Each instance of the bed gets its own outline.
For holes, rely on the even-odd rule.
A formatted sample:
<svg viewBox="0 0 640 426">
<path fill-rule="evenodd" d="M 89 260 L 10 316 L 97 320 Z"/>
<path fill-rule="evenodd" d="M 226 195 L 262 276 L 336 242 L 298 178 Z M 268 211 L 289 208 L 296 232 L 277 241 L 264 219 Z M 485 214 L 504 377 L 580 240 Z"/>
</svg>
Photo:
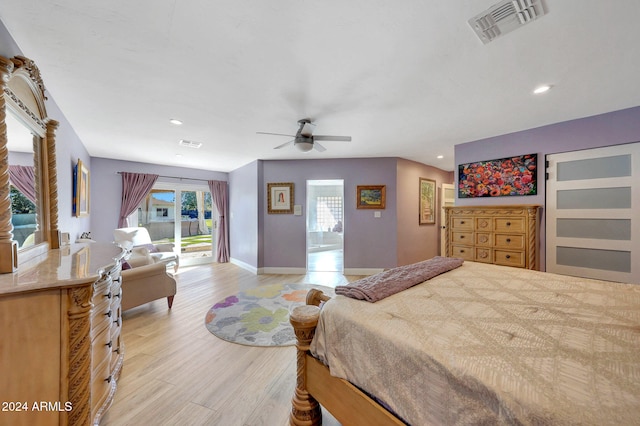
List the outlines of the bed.
<svg viewBox="0 0 640 426">
<path fill-rule="evenodd" d="M 314 289 L 308 294 L 307 305 L 295 308 L 290 317 L 297 337 L 297 380 L 290 419 L 292 425 L 321 425 L 320 403 L 344 425 L 403 425 L 500 424 L 527 425 L 568 424 L 621 425 L 640 424 L 640 286 L 572 277 L 516 268 L 464 261 L 461 266 L 373 303 L 338 295 L 331 299 Z"/>
</svg>

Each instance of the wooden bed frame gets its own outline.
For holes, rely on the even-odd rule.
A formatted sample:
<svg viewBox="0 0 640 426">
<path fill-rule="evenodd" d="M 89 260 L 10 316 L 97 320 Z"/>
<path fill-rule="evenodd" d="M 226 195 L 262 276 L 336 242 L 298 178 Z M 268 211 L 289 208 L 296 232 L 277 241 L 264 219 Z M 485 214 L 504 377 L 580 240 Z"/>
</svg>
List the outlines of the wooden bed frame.
<svg viewBox="0 0 640 426">
<path fill-rule="evenodd" d="M 309 350 L 311 342 L 314 336 L 320 313 L 319 305 L 330 298 L 320 291 L 313 289 L 308 292 L 305 306 L 296 307 L 290 315 L 290 321 L 293 327 L 297 340 L 297 377 L 296 386 L 292 400 L 292 408 L 290 416 L 290 424 L 297 426 L 313 426 L 322 424 L 321 405 L 327 409 L 334 417 L 344 425 L 362 426 L 379 425 L 404 425 L 404 423 L 375 401 L 348 381 L 331 376 L 328 367 L 310 354 Z"/>
</svg>

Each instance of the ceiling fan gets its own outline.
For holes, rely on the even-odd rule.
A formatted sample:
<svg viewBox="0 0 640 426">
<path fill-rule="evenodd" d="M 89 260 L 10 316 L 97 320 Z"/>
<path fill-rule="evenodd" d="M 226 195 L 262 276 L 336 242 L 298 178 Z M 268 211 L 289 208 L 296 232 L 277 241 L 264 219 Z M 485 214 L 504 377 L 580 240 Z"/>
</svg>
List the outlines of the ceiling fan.
<svg viewBox="0 0 640 426">
<path fill-rule="evenodd" d="M 273 149 L 280 149 L 290 145 L 294 146 L 299 150 L 303 152 L 307 152 L 313 149 L 322 152 L 327 149 L 316 141 L 342 141 L 347 142 L 351 141 L 351 136 L 340 136 L 318 135 L 312 135 L 312 128 L 313 124 L 310 119 L 306 118 L 304 119 L 298 120 L 299 128 L 295 135 L 291 135 L 265 132 L 255 132 L 258 134 L 285 136 L 293 137 L 294 139 L 276 147 Z"/>
</svg>

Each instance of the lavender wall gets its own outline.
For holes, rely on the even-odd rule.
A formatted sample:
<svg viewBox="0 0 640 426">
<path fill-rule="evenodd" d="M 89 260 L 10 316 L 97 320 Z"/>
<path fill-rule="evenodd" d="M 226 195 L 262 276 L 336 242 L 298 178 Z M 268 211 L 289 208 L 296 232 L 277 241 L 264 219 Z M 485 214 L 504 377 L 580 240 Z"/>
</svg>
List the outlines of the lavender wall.
<svg viewBox="0 0 640 426">
<path fill-rule="evenodd" d="M 373 159 L 338 159 L 291 161 L 264 161 L 264 177 L 260 191 L 266 193 L 267 182 L 294 182 L 295 203 L 303 206 L 303 216 L 267 214 L 266 198 L 261 201 L 260 212 L 264 219 L 263 233 L 264 237 L 264 267 L 299 268 L 306 268 L 306 180 L 344 179 L 345 208 L 344 227 L 344 269 L 369 268 L 383 268 L 396 266 L 397 226 L 396 179 L 396 158 L 375 158 Z M 374 218 L 374 210 L 356 209 L 356 185 L 386 185 L 386 209 L 381 210 L 381 218 Z"/>
<path fill-rule="evenodd" d="M 255 161 L 229 173 L 229 200 L 230 212 L 229 216 L 230 244 L 230 255 L 234 262 L 239 262 L 249 269 L 253 269 L 257 271 L 258 265 L 262 265 L 263 239 L 259 231 L 262 220 L 258 213 L 261 205 L 261 191 L 257 190 L 261 188 L 262 174 L 262 161 Z"/>
<path fill-rule="evenodd" d="M 109 242 L 113 241 L 113 230 L 117 227 L 121 204 L 122 186 L 122 179 L 118 172 L 152 173 L 167 176 L 173 176 L 185 179 L 184 183 L 195 183 L 188 179 L 221 180 L 226 181 L 228 177 L 227 173 L 177 167 L 166 166 L 93 157 L 90 164 L 91 182 L 91 195 L 90 226 L 84 231 L 91 231 L 93 238 L 98 241 Z M 175 179 L 159 178 L 157 182 L 180 182 Z M 72 242 L 78 235 L 71 235 Z"/>
<path fill-rule="evenodd" d="M 398 196 L 398 236 L 397 257 L 398 265 L 404 265 L 431 258 L 440 254 L 440 227 L 442 218 L 440 212 L 441 201 L 440 196 L 440 188 L 443 183 L 452 183 L 454 178 L 453 172 L 449 172 L 409 160 L 399 159 L 398 164 L 397 190 Z M 420 177 L 435 180 L 437 193 L 436 214 L 436 224 L 419 225 L 419 181 Z"/>
<path fill-rule="evenodd" d="M 538 153 L 541 166 L 538 171 L 538 192 L 537 196 L 463 199 L 456 199 L 456 205 L 493 205 L 516 204 L 534 204 L 545 205 L 544 158 L 549 154 L 636 142 L 640 140 L 640 106 L 627 109 L 585 118 L 568 121 L 519 132 L 484 139 L 455 146 L 456 180 L 457 182 L 457 165 L 479 160 L 486 160 L 530 153 Z M 541 269 L 545 271 L 545 245 L 546 239 L 544 213 L 543 209 L 540 235 Z"/>
</svg>

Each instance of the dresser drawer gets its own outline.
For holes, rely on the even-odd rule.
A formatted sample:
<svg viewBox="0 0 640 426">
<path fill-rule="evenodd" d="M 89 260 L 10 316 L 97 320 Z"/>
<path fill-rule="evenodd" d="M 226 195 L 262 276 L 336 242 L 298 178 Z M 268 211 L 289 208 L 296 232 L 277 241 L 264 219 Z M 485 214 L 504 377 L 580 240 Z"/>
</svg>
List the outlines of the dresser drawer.
<svg viewBox="0 0 640 426">
<path fill-rule="evenodd" d="M 469 260 L 472 261 L 473 259 L 473 248 L 465 246 L 463 246 L 453 245 L 451 249 L 451 256 L 454 257 L 461 258 L 465 260 Z"/>
<path fill-rule="evenodd" d="M 453 232 L 452 235 L 452 243 L 462 245 L 472 245 L 473 243 L 473 233 L 471 232 Z"/>
<path fill-rule="evenodd" d="M 498 248 L 509 249 L 524 249 L 524 236 L 516 234 L 517 235 L 503 234 L 496 234 L 495 237 L 494 247 Z"/>
<path fill-rule="evenodd" d="M 112 336 L 112 344 L 111 351 L 112 349 L 110 364 L 111 365 L 110 370 L 112 372 L 114 371 L 119 361 L 120 355 L 122 354 L 123 350 L 121 343 L 121 337 L 119 332 L 117 336 Z"/>
<path fill-rule="evenodd" d="M 493 263 L 493 253 L 491 248 L 487 248 L 478 247 L 474 248 L 474 256 L 473 260 L 475 261 L 489 263 Z"/>
<path fill-rule="evenodd" d="M 513 251 L 499 250 L 495 250 L 494 253 L 495 258 L 494 263 L 501 265 L 519 267 L 525 267 L 525 255 L 523 251 Z"/>
<path fill-rule="evenodd" d="M 451 226 L 453 230 L 460 231 L 472 231 L 473 229 L 473 218 L 453 218 L 451 222 Z"/>
<path fill-rule="evenodd" d="M 111 339 L 111 328 L 105 328 L 101 333 L 96 336 L 91 345 L 91 364 L 94 369 L 101 364 L 106 361 L 108 365 L 111 362 L 111 348 L 113 347 L 113 343 Z"/>
<path fill-rule="evenodd" d="M 475 245 L 482 246 L 490 246 L 492 245 L 492 241 L 491 234 L 489 233 L 483 233 L 477 232 L 475 235 Z"/>
<path fill-rule="evenodd" d="M 91 387 L 91 405 L 92 417 L 96 414 L 97 408 L 102 406 L 111 392 L 112 386 L 115 385 L 111 382 L 115 379 L 111 375 L 111 364 L 107 359 L 106 361 L 95 367 L 92 374 Z"/>
<path fill-rule="evenodd" d="M 110 278 L 106 276 L 106 278 L 99 281 L 94 284 L 93 295 L 92 301 L 95 304 L 102 300 L 109 294 L 111 285 L 112 283 Z"/>
<path fill-rule="evenodd" d="M 524 224 L 525 222 L 523 218 L 495 218 L 494 229 L 497 232 L 524 232 L 525 228 Z"/>
</svg>

